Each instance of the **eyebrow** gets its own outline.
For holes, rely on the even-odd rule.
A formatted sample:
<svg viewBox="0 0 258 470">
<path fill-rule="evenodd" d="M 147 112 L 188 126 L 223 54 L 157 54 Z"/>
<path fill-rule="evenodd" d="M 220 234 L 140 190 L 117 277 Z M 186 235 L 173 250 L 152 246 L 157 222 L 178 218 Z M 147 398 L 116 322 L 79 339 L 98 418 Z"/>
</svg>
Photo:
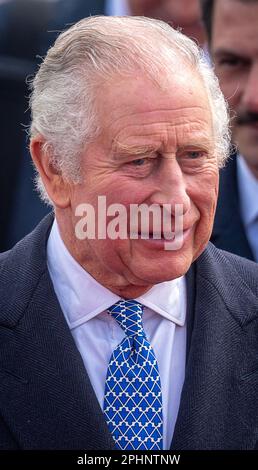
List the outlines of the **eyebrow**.
<svg viewBox="0 0 258 470">
<path fill-rule="evenodd" d="M 149 144 L 144 145 L 134 144 L 123 144 L 119 142 L 114 142 L 112 146 L 113 151 L 115 160 L 116 159 L 131 156 L 142 156 L 157 152 L 160 148 L 160 146 Z"/>
<path fill-rule="evenodd" d="M 202 142 L 198 143 L 194 142 L 190 142 L 184 145 L 179 146 L 178 149 L 178 150 L 182 151 L 183 150 L 193 149 L 194 150 L 200 150 L 209 151 L 211 148 L 214 142 L 213 139 L 207 140 L 209 139 L 203 139 Z"/>
<path fill-rule="evenodd" d="M 248 60 L 249 59 L 245 52 L 241 51 L 236 51 L 233 49 L 219 48 L 213 52 L 213 56 L 215 57 L 226 56 L 230 56 L 242 58 L 246 60 Z"/>
<path fill-rule="evenodd" d="M 113 146 L 113 151 L 114 159 L 117 160 L 128 158 L 128 156 L 136 157 L 139 156 L 145 156 L 159 152 L 164 154 L 169 152 L 162 150 L 160 145 L 154 145 L 150 144 L 146 145 L 132 144 L 133 145 L 127 144 L 123 144 L 116 141 Z M 183 145 L 178 146 L 177 151 L 192 150 L 197 150 L 210 151 L 213 144 L 213 140 L 201 137 L 203 138 L 199 141 L 190 141 Z"/>
</svg>

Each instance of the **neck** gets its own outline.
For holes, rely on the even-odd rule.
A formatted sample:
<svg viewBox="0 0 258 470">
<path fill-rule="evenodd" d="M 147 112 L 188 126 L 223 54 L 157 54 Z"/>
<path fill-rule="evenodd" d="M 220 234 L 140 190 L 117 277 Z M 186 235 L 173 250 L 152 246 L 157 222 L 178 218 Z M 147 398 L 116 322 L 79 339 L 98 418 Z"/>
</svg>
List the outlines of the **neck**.
<svg viewBox="0 0 258 470">
<path fill-rule="evenodd" d="M 149 291 L 153 286 L 143 287 L 145 286 L 126 285 L 128 286 L 118 287 L 109 286 L 111 287 L 104 286 L 106 287 L 114 293 L 119 296 L 125 299 L 134 299 L 139 297 Z"/>
<path fill-rule="evenodd" d="M 70 254 L 80 266 L 98 282 L 104 287 L 120 297 L 127 299 L 133 299 L 138 297 L 150 290 L 153 286 L 139 279 L 130 279 L 130 273 L 126 276 L 122 274 L 122 270 L 120 268 L 120 273 L 116 273 L 105 269 L 105 266 L 98 264 L 98 262 L 92 255 L 92 250 L 87 240 L 84 243 L 75 239 L 73 229 L 69 220 L 60 218 L 56 210 L 56 217 L 61 238 Z M 83 249 L 81 243 L 83 243 Z"/>
</svg>

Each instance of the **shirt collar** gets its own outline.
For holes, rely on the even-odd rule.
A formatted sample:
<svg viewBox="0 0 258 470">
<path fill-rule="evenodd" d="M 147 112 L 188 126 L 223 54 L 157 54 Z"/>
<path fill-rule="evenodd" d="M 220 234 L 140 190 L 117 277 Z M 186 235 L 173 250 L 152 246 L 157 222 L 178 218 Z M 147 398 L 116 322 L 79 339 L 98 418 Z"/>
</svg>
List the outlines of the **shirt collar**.
<svg viewBox="0 0 258 470">
<path fill-rule="evenodd" d="M 239 192 L 240 204 L 240 208 L 243 221 L 245 226 L 247 226 L 255 220 L 258 215 L 258 180 L 254 176 L 246 163 L 244 157 L 238 154 L 237 161 L 237 175 Z"/>
<path fill-rule="evenodd" d="M 122 298 L 113 293 L 98 282 L 84 269 L 79 264 L 72 256 L 66 247 L 61 237 L 56 220 L 55 220 L 51 230 L 47 245 L 47 263 L 49 272 L 59 301 L 63 312 L 70 328 L 74 328 L 88 321 L 102 312 Z M 144 305 L 169 320 L 181 326 L 185 324 L 185 310 L 182 306 L 180 299 L 185 296 L 185 279 L 183 277 L 170 281 L 164 282 L 154 286 L 146 293 L 136 299 Z"/>
</svg>

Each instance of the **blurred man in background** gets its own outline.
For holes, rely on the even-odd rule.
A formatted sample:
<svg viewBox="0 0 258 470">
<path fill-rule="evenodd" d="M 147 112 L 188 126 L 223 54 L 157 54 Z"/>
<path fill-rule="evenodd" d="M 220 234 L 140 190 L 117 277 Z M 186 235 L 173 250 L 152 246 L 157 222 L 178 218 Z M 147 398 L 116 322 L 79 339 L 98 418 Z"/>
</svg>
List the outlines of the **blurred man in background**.
<svg viewBox="0 0 258 470">
<path fill-rule="evenodd" d="M 220 189 L 218 204 L 213 233 L 212 240 L 216 246 L 253 260 L 258 261 L 258 0 L 202 0 L 204 22 L 206 26 L 209 39 L 210 52 L 215 66 L 215 71 L 219 79 L 222 90 L 229 103 L 232 119 L 233 142 L 237 149 L 236 153 L 221 172 Z"/>
</svg>

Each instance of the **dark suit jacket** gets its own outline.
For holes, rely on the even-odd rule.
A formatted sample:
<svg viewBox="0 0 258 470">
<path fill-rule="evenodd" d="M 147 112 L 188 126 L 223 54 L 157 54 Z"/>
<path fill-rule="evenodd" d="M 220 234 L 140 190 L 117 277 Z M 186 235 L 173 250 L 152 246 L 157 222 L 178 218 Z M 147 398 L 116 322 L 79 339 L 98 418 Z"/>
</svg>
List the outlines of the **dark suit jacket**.
<svg viewBox="0 0 258 470">
<path fill-rule="evenodd" d="M 48 272 L 46 262 L 46 244 L 53 218 L 48 215 L 33 232 L 20 242 L 10 251 L 0 255 L 0 449 L 68 449 L 101 450 L 114 448 L 114 443 L 80 356 L 59 305 Z M 187 358 L 185 382 L 183 387 L 180 406 L 171 449 L 255 449 L 258 439 L 258 347 L 257 343 L 258 327 L 258 268 L 256 264 L 219 250 L 210 244 L 187 274 L 188 303 L 187 312 Z"/>
<path fill-rule="evenodd" d="M 239 201 L 239 194 L 237 180 L 237 174 L 236 155 L 233 155 L 229 160 L 224 168 L 220 172 L 220 181 L 218 202 L 211 241 L 216 247 L 233 253 L 251 260 L 255 260 L 247 238 L 240 212 Z"/>
</svg>

